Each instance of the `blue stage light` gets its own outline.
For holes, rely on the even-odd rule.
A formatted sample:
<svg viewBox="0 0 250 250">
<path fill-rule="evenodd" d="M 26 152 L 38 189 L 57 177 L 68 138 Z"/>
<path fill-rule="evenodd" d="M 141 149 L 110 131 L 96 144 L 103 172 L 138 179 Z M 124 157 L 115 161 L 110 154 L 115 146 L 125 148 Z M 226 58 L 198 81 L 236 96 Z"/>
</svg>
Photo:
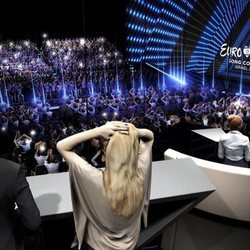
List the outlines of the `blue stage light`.
<svg viewBox="0 0 250 250">
<path fill-rule="evenodd" d="M 220 0 L 217 5 L 214 11 L 208 24 L 203 32 L 203 34 L 195 49 L 191 58 L 188 63 L 187 68 L 190 70 L 203 67 L 200 63 L 202 61 L 203 53 L 207 56 L 208 50 L 212 52 L 206 59 L 207 62 L 204 68 L 207 71 L 211 66 L 213 62 L 215 56 L 220 48 L 220 46 L 212 46 L 215 44 L 223 44 L 227 38 L 242 12 L 247 5 L 247 0 L 240 1 L 240 5 L 235 1 L 224 0 Z M 203 48 L 203 44 L 206 46 L 205 52 Z M 196 55 L 200 55 L 200 57 Z"/>
<path fill-rule="evenodd" d="M 147 5 L 144 1 L 140 1 L 141 5 L 140 6 L 138 0 L 132 1 L 131 8 L 128 8 L 127 12 L 128 12 L 130 18 L 128 27 L 128 31 L 132 33 L 133 31 L 133 35 L 139 38 L 134 41 L 130 39 L 130 33 L 127 39 L 128 43 L 128 47 L 139 46 L 139 40 L 141 45 L 146 44 L 143 49 L 142 55 L 137 54 L 138 58 L 134 58 L 135 54 L 129 54 L 129 60 L 138 61 L 142 60 L 142 58 L 151 58 L 156 64 L 159 60 L 159 50 L 162 54 L 161 46 L 167 46 L 167 50 L 162 52 L 167 53 L 166 58 L 170 56 L 176 43 L 179 38 L 182 31 L 185 23 L 185 19 L 193 7 L 195 0 L 181 1 L 177 3 L 173 3 L 173 1 L 167 0 L 151 0 L 147 1 Z M 136 18 L 132 18 L 130 9 L 133 9 L 134 12 L 147 13 L 142 19 L 142 15 Z M 137 25 L 141 25 L 141 28 L 135 30 L 131 30 L 131 23 Z M 145 53 L 145 52 L 149 53 L 149 57 L 142 57 Z M 143 41 L 140 37 L 144 37 Z"/>
</svg>

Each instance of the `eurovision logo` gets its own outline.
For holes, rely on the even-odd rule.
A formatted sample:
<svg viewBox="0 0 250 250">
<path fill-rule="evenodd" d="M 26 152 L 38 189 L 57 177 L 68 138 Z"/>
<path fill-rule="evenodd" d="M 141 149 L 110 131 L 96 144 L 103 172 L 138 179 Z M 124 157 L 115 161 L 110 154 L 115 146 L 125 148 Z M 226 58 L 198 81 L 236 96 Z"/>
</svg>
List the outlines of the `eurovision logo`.
<svg viewBox="0 0 250 250">
<path fill-rule="evenodd" d="M 243 49 L 239 47 L 231 47 L 226 44 L 228 43 L 226 43 L 221 46 L 220 56 L 222 57 L 229 56 L 231 56 L 237 58 L 243 57 L 242 56 L 243 54 L 248 58 L 250 54 L 250 46 L 245 46 Z"/>
<path fill-rule="evenodd" d="M 250 71 L 250 62 L 248 59 L 248 58 L 250 55 L 250 46 L 244 46 L 244 48 L 243 49 L 239 47 L 231 47 L 226 43 L 221 46 L 220 55 L 222 57 L 230 56 L 229 61 L 228 59 L 229 64 L 233 64 L 236 70 L 237 69 L 238 69 L 246 71 Z"/>
<path fill-rule="evenodd" d="M 243 50 L 244 55 L 248 58 L 250 54 L 250 46 L 247 47 L 246 45 Z"/>
</svg>

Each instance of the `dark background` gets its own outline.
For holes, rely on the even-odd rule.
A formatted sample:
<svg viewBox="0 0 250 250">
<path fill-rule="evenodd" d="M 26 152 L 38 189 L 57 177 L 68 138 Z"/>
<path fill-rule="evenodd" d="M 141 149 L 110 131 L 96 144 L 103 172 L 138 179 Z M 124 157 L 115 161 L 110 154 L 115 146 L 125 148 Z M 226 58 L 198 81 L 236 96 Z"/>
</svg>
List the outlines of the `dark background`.
<svg viewBox="0 0 250 250">
<path fill-rule="evenodd" d="M 42 39 L 42 33 L 48 33 L 48 38 L 64 38 L 87 37 L 93 37 L 104 36 L 122 50 L 124 50 L 125 44 L 125 13 L 127 2 L 127 0 L 70 0 L 44 0 L 40 1 L 14 0 L 10 0 L 6 1 L 1 1 L 0 26 L 0 39 L 5 40 L 12 39 L 16 40 L 29 39 L 38 42 Z"/>
</svg>

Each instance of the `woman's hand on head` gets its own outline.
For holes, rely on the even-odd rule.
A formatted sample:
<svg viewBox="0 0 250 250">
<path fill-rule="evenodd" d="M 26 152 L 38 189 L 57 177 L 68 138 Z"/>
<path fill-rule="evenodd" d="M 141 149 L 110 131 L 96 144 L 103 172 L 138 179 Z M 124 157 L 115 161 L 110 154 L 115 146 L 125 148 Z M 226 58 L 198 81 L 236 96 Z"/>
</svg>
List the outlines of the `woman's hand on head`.
<svg viewBox="0 0 250 250">
<path fill-rule="evenodd" d="M 124 134 L 128 134 L 129 132 L 129 127 L 127 123 L 120 122 L 116 121 L 111 121 L 113 122 L 108 122 L 104 125 L 100 127 L 100 136 L 107 140 L 111 138 L 116 132 L 119 132 Z"/>
</svg>

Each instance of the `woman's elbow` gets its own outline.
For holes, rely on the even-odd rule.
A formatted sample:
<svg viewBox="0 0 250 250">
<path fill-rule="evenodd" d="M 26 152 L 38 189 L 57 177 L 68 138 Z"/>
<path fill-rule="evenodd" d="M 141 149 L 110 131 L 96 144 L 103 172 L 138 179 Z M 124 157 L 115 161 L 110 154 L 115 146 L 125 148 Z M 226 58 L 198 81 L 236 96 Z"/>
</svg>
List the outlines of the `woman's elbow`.
<svg viewBox="0 0 250 250">
<path fill-rule="evenodd" d="M 56 147 L 59 153 L 62 153 L 63 151 L 63 147 L 61 141 L 60 141 L 56 143 Z"/>
<path fill-rule="evenodd" d="M 150 140 L 154 140 L 154 134 L 151 130 L 150 133 Z"/>
</svg>

